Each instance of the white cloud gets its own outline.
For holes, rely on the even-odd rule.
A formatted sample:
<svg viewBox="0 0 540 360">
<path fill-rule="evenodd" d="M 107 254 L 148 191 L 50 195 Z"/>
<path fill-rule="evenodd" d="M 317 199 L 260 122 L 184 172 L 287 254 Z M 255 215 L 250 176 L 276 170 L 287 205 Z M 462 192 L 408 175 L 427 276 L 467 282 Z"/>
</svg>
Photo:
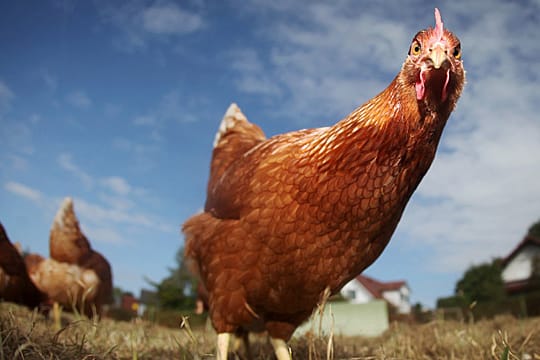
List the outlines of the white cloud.
<svg viewBox="0 0 540 360">
<path fill-rule="evenodd" d="M 170 37 L 175 36 L 180 36 L 192 33 L 198 31 L 204 27 L 204 18 L 195 12 L 184 9 L 172 2 L 158 2 L 149 6 L 142 2 L 113 3 L 106 1 L 98 3 L 98 9 L 100 13 L 102 21 L 113 26 L 119 30 L 121 36 L 113 37 L 114 44 L 121 50 L 129 52 L 145 50 L 152 41 L 157 39 L 166 40 Z"/>
<path fill-rule="evenodd" d="M 13 92 L 11 90 L 4 82 L 0 80 L 0 113 L 1 111 L 5 111 L 10 108 L 11 103 L 15 96 Z"/>
<path fill-rule="evenodd" d="M 234 81 L 239 89 L 244 92 L 254 94 L 276 96 L 282 95 L 279 83 L 272 73 L 266 74 L 265 71 L 265 65 L 257 52 L 253 49 L 236 49 L 227 55 L 231 68 L 239 73 L 239 75 Z"/>
<path fill-rule="evenodd" d="M 107 206 L 113 208 L 118 209 L 122 211 L 128 211 L 132 210 L 136 208 L 136 204 L 134 200 L 125 196 L 121 196 L 108 193 L 99 193 L 98 196 L 99 200 Z"/>
<path fill-rule="evenodd" d="M 153 144 L 144 144 L 135 142 L 132 140 L 120 137 L 113 140 L 113 146 L 118 149 L 124 151 L 131 153 L 137 156 L 143 157 L 147 157 L 155 153 L 159 150 L 158 147 Z"/>
<path fill-rule="evenodd" d="M 174 3 L 157 5 L 145 9 L 142 13 L 143 26 L 146 31 L 158 34 L 183 34 L 192 32 L 200 29 L 203 25 L 202 19 L 199 15 L 188 12 L 181 9 Z"/>
<path fill-rule="evenodd" d="M 58 82 L 57 78 L 46 69 L 41 70 L 41 76 L 46 86 L 49 90 L 53 92 L 57 90 L 58 86 Z"/>
<path fill-rule="evenodd" d="M 104 107 L 104 112 L 105 116 L 110 118 L 114 118 L 118 116 L 123 112 L 123 108 L 122 106 L 117 104 L 107 103 Z"/>
<path fill-rule="evenodd" d="M 72 155 L 68 153 L 63 153 L 58 156 L 57 160 L 59 165 L 65 170 L 69 172 L 81 181 L 83 185 L 89 188 L 93 187 L 95 181 L 89 174 L 74 163 L 72 159 Z"/>
<path fill-rule="evenodd" d="M 73 106 L 78 108 L 85 109 L 89 108 L 92 104 L 92 101 L 88 95 L 84 92 L 80 90 L 69 93 L 69 94 L 66 95 L 66 101 Z"/>
<path fill-rule="evenodd" d="M 150 137 L 152 141 L 143 143 L 120 137 L 113 139 L 112 144 L 114 148 L 126 153 L 131 156 L 133 160 L 129 164 L 139 172 L 146 172 L 155 169 L 156 163 L 154 159 L 156 154 L 159 152 L 160 148 L 153 137 L 152 130 Z"/>
<path fill-rule="evenodd" d="M 15 121 L 10 119 L 6 119 L 0 128 L 0 132 L 3 143 L 5 147 L 19 154 L 30 155 L 34 153 L 34 147 L 32 139 L 33 137 L 32 129 L 29 124 L 22 121 Z"/>
<path fill-rule="evenodd" d="M 133 225 L 142 226 L 166 232 L 170 232 L 173 231 L 172 227 L 162 222 L 147 214 L 127 210 L 120 207 L 107 207 L 94 203 L 89 202 L 80 198 L 74 200 L 76 212 L 94 225 L 102 226 L 108 228 L 105 224 L 111 223 Z"/>
<path fill-rule="evenodd" d="M 115 229 L 111 228 L 95 226 L 88 227 L 82 224 L 82 230 L 88 237 L 92 242 L 96 241 L 97 242 L 112 244 L 117 245 L 124 245 L 130 243 L 126 238 Z"/>
<path fill-rule="evenodd" d="M 157 121 L 155 117 L 150 115 L 141 115 L 143 116 L 138 116 L 133 120 L 133 124 L 139 126 L 151 126 L 156 125 Z"/>
<path fill-rule="evenodd" d="M 102 189 L 106 189 L 111 194 L 120 196 L 137 195 L 146 194 L 145 190 L 131 186 L 127 180 L 120 176 L 114 176 L 96 177 L 92 176 L 73 161 L 72 155 L 68 153 L 63 153 L 58 156 L 57 161 L 61 168 L 67 171 L 80 180 L 87 189 L 93 189 L 96 184 Z M 134 146 L 128 142 L 122 142 L 122 146 Z"/>
<path fill-rule="evenodd" d="M 58 162 L 61 167 L 79 179 L 89 190 L 98 191 L 97 198 L 106 205 L 88 201 L 82 198 L 77 198 L 75 201 L 76 212 L 93 226 L 103 229 L 110 229 L 110 222 L 120 224 L 124 224 L 142 226 L 166 232 L 170 232 L 172 228 L 168 225 L 163 223 L 153 216 L 143 213 L 137 211 L 139 200 L 145 201 L 148 197 L 148 193 L 146 189 L 133 186 L 123 177 L 119 176 L 112 176 L 100 177 L 92 176 L 73 161 L 71 154 L 65 153 L 59 155 Z M 109 233 L 113 239 L 112 233 Z"/>
<path fill-rule="evenodd" d="M 240 72 L 246 72 L 255 73 L 260 72 L 264 70 L 264 65 L 259 55 L 255 49 L 247 48 L 242 49 L 236 49 L 229 53 L 229 61 L 231 68 Z"/>
<path fill-rule="evenodd" d="M 29 168 L 27 159 L 21 156 L 14 154 L 5 154 L 5 157 L 7 161 L 11 164 L 11 169 L 15 170 L 16 171 L 21 171 L 26 170 Z"/>
<path fill-rule="evenodd" d="M 524 236 L 529 226 L 540 218 L 540 186 L 537 180 L 540 176 L 540 125 L 536 109 L 540 101 L 540 62 L 536 55 L 540 49 L 540 34 L 536 31 L 520 31 L 520 44 L 531 44 L 517 49 L 512 46 L 516 35 L 512 30 L 514 21 L 521 21 L 526 29 L 530 27 L 527 17 L 531 10 L 514 4 L 500 2 L 475 9 L 483 16 L 475 16 L 471 28 L 458 34 L 464 45 L 464 63 L 469 75 L 469 80 L 455 115 L 448 124 L 442 146 L 445 151 L 440 151 L 428 175 L 417 191 L 420 201 L 413 202 L 402 222 L 402 229 L 413 237 L 415 243 L 433 246 L 436 252 L 431 268 L 449 271 L 460 271 L 470 264 L 488 260 L 492 257 L 506 256 Z M 456 5 L 456 11 L 463 11 L 462 7 Z"/>
<path fill-rule="evenodd" d="M 540 33 L 532 15 L 540 11 L 538 3 L 476 2 L 457 1 L 441 6 L 443 21 L 462 40 L 464 64 L 468 72 L 468 84 L 456 110 L 449 120 L 439 151 L 432 168 L 420 186 L 401 223 L 397 235 L 404 236 L 416 246 L 429 246 L 435 250 L 431 267 L 434 271 L 462 271 L 470 264 L 507 254 L 527 231 L 528 226 L 540 218 L 540 124 L 537 107 L 540 102 Z M 433 24 L 433 8 L 418 12 L 418 3 L 393 8 L 381 3 L 359 8 L 353 0 L 330 4 L 316 1 L 308 3 L 252 1 L 240 8 L 249 16 L 255 13 L 265 19 L 262 32 L 258 33 L 270 47 L 240 48 L 232 51 L 231 69 L 238 89 L 249 94 L 264 96 L 268 114 L 278 117 L 284 116 L 309 126 L 321 119 L 338 119 L 383 89 L 399 71 L 413 35 L 422 28 Z M 262 92 L 260 82 L 265 79 L 282 92 Z"/>
<path fill-rule="evenodd" d="M 285 115 L 302 126 L 338 115 L 343 115 L 384 88 L 400 68 L 406 56 L 410 38 L 415 33 L 402 22 L 394 21 L 396 15 L 380 14 L 373 12 L 359 12 L 353 2 L 335 3 L 313 2 L 308 5 L 304 3 L 300 12 L 297 6 L 251 3 L 251 11 L 258 12 L 266 11 L 277 12 L 265 26 L 261 36 L 272 45 L 268 50 L 260 47 L 235 49 L 231 53 L 234 59 L 231 65 L 238 89 L 247 93 L 274 97 L 268 106 L 272 108 L 272 114 L 280 119 Z M 386 75 L 388 80 L 381 81 L 382 75 Z"/>
<path fill-rule="evenodd" d="M 120 195 L 127 195 L 131 192 L 132 188 L 129 184 L 124 178 L 116 176 L 110 176 L 112 177 L 108 177 L 101 179 L 101 184 L 113 192 Z"/>
<path fill-rule="evenodd" d="M 8 191 L 14 194 L 30 200 L 34 202 L 39 202 L 42 200 L 43 196 L 40 191 L 17 182 L 9 181 L 4 184 L 4 188 Z"/>
<path fill-rule="evenodd" d="M 186 110 L 187 105 L 186 100 L 187 97 L 183 95 L 177 91 L 171 91 L 163 96 L 159 104 L 157 109 L 155 110 L 159 117 L 164 120 L 175 120 L 181 122 L 185 122 L 186 116 L 190 116 L 189 115 Z"/>
</svg>

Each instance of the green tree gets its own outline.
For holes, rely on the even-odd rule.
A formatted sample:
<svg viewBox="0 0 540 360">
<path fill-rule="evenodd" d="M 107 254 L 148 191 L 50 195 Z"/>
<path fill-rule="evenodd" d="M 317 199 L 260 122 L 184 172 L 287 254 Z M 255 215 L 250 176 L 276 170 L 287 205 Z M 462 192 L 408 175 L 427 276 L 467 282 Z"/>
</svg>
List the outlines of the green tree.
<svg viewBox="0 0 540 360">
<path fill-rule="evenodd" d="M 156 290 L 159 305 L 163 308 L 170 309 L 191 309 L 194 307 L 196 294 L 195 291 L 195 280 L 185 265 L 183 257 L 184 250 L 181 247 L 177 252 L 175 257 L 177 265 L 175 268 L 169 268 L 170 275 L 160 282 L 159 283 L 147 280 Z"/>
<path fill-rule="evenodd" d="M 528 236 L 534 237 L 540 239 L 540 220 L 538 220 L 538 221 L 531 225 L 531 226 L 528 231 Z"/>
<path fill-rule="evenodd" d="M 119 306 L 121 302 L 121 298 L 123 293 L 124 293 L 124 290 L 117 286 L 113 288 L 113 296 L 114 302 L 113 302 L 115 306 Z"/>
<path fill-rule="evenodd" d="M 501 273 L 502 272 L 500 259 L 496 259 L 489 263 L 485 263 L 478 265 L 471 266 L 464 274 L 462 278 L 457 282 L 455 290 L 456 295 L 461 295 L 465 299 L 467 303 L 478 302 L 478 303 L 502 300 L 505 296 L 505 291 Z"/>
</svg>

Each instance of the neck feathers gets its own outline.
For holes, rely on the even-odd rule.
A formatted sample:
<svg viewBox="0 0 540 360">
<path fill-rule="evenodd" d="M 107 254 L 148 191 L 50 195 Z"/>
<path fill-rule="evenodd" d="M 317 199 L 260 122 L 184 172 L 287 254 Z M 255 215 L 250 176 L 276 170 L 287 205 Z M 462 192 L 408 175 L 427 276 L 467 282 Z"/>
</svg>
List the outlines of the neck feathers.
<svg viewBox="0 0 540 360">
<path fill-rule="evenodd" d="M 416 100 L 414 88 L 406 86 L 400 79 L 398 75 L 386 89 L 363 105 L 356 109 L 344 119 L 326 130 L 317 143 L 314 153 L 322 155 L 322 164 L 333 164 L 341 169 L 345 169 L 360 163 L 364 164 L 369 161 L 381 162 L 388 158 L 405 156 L 405 152 L 409 153 L 415 149 L 428 150 L 427 158 L 433 158 L 428 155 L 434 154 L 449 113 L 444 111 L 439 113 L 431 110 L 422 103 Z"/>
</svg>

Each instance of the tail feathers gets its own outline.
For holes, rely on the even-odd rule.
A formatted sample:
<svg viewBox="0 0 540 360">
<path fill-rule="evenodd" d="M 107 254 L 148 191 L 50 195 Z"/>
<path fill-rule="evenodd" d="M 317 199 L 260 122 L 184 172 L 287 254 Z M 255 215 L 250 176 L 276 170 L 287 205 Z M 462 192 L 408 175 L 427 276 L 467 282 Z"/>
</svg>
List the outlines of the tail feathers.
<svg viewBox="0 0 540 360">
<path fill-rule="evenodd" d="M 215 136 L 214 143 L 214 149 L 225 146 L 228 147 L 232 142 L 235 147 L 240 147 L 240 149 L 250 148 L 253 145 L 266 139 L 264 132 L 260 128 L 260 127 L 248 121 L 247 117 L 243 113 L 239 107 L 234 103 L 232 103 L 227 110 L 225 114 L 218 130 Z"/>
<path fill-rule="evenodd" d="M 266 139 L 264 132 L 256 125 L 248 121 L 245 116 L 235 103 L 231 104 L 224 117 L 215 138 L 210 171 L 209 189 L 213 188 L 213 185 L 218 182 L 221 177 L 228 168 L 232 164 L 243 155 L 262 142 Z"/>
<path fill-rule="evenodd" d="M 91 246 L 88 240 L 82 232 L 76 215 L 74 209 L 73 200 L 67 196 L 62 203 L 56 215 L 51 228 L 49 240 L 50 255 L 52 259 L 73 264 L 79 264 L 88 254 L 91 250 Z"/>
<path fill-rule="evenodd" d="M 65 197 L 59 209 L 56 214 L 54 219 L 53 226 L 60 228 L 64 228 L 67 225 L 73 223 L 72 219 L 75 215 L 73 209 L 73 201 L 71 197 Z"/>
<path fill-rule="evenodd" d="M 222 137 L 239 122 L 248 122 L 246 117 L 236 103 L 232 103 L 227 110 L 224 116 L 217 133 L 216 133 L 213 146 L 217 147 Z"/>
</svg>

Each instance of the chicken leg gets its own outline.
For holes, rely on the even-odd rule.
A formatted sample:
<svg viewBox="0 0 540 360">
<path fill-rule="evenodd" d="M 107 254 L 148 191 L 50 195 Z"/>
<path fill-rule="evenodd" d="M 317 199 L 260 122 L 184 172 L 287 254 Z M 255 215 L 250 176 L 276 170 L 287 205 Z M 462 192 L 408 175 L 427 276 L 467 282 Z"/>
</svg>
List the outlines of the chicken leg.
<svg viewBox="0 0 540 360">
<path fill-rule="evenodd" d="M 229 333 L 219 333 L 217 336 L 217 354 L 216 359 L 219 360 L 227 360 L 227 358 L 229 342 L 231 334 Z"/>
<path fill-rule="evenodd" d="M 287 344 L 284 340 L 276 338 L 271 338 L 270 341 L 274 349 L 274 350 L 277 360 L 292 360 L 289 348 Z"/>
<path fill-rule="evenodd" d="M 270 341 L 274 349 L 277 360 L 292 360 L 289 348 L 287 344 L 284 340 L 276 338 L 271 338 Z M 227 360 L 228 350 L 231 333 L 221 333 L 217 335 L 217 353 L 216 360 Z"/>
</svg>

